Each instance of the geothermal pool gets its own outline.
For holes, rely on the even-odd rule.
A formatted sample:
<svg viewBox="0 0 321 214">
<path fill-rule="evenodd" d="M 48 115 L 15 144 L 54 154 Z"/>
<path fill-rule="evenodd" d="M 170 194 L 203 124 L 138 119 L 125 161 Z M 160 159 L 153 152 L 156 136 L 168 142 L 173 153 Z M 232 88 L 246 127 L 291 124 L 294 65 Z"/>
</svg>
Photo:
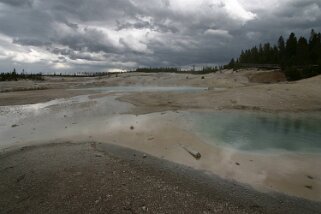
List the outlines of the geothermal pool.
<svg viewBox="0 0 321 214">
<path fill-rule="evenodd" d="M 321 153 L 321 112 L 299 113 L 264 113 L 237 111 L 231 111 L 227 112 L 221 111 L 222 112 L 198 113 L 188 113 L 186 117 L 194 126 L 197 131 L 210 144 L 221 146 L 229 146 L 233 148 L 248 151 L 257 151 L 280 150 L 294 152 L 304 152 Z"/>
</svg>

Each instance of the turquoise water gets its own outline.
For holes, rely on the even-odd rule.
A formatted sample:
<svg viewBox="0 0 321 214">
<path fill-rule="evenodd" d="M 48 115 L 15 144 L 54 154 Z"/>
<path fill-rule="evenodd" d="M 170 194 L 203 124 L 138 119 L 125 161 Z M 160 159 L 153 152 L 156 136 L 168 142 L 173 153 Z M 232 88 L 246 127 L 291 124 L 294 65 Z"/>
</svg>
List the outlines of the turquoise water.
<svg viewBox="0 0 321 214">
<path fill-rule="evenodd" d="M 228 145 L 241 150 L 260 150 L 275 149 L 291 151 L 314 152 L 321 152 L 321 113 L 284 113 L 280 114 L 264 113 L 259 113 L 239 112 L 234 112 L 197 113 L 191 113 L 192 120 L 195 125 L 198 132 L 207 139 L 207 142 L 219 145 Z"/>
</svg>

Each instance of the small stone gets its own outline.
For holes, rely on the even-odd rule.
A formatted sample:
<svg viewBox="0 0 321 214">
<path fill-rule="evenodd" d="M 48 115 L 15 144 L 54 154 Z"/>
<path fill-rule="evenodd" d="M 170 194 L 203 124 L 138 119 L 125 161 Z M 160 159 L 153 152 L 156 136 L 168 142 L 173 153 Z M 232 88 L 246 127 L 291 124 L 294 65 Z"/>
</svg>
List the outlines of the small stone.
<svg viewBox="0 0 321 214">
<path fill-rule="evenodd" d="M 313 187 L 310 185 L 306 185 L 305 188 L 312 190 Z"/>
<path fill-rule="evenodd" d="M 238 166 L 240 166 L 240 163 L 236 162 L 234 163 Z"/>
<path fill-rule="evenodd" d="M 130 126 L 130 129 L 133 130 L 134 130 L 134 126 Z"/>
<path fill-rule="evenodd" d="M 131 202 L 128 201 L 124 202 L 124 204 L 123 209 L 129 211 L 133 210 L 132 209 L 131 206 Z"/>
<path fill-rule="evenodd" d="M 25 175 L 22 175 L 18 177 L 16 181 L 18 183 L 24 179 L 25 177 Z"/>
<path fill-rule="evenodd" d="M 142 209 L 144 211 L 148 211 L 148 208 L 145 206 L 143 206 Z"/>
<path fill-rule="evenodd" d="M 10 127 L 14 128 L 19 126 L 20 125 L 14 124 Z"/>
<path fill-rule="evenodd" d="M 148 157 L 147 156 L 145 153 L 143 156 L 144 159 Z"/>
</svg>

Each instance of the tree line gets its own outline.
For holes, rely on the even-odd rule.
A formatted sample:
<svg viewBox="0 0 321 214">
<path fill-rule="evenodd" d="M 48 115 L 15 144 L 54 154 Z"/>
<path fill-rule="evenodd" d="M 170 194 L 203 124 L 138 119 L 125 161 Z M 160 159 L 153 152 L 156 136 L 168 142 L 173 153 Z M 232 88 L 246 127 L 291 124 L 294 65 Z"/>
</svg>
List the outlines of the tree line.
<svg viewBox="0 0 321 214">
<path fill-rule="evenodd" d="M 15 68 L 14 68 L 12 72 L 6 72 L 0 73 L 0 81 L 10 81 L 27 80 L 31 80 L 40 81 L 44 80 L 45 75 L 46 76 L 59 77 L 94 77 L 109 76 L 116 73 L 108 72 L 81 72 L 72 74 L 62 73 L 57 74 L 57 73 L 52 74 L 32 73 L 25 73 L 23 69 L 21 73 L 19 73 L 17 72 Z"/>
<path fill-rule="evenodd" d="M 280 36 L 276 45 L 272 45 L 269 43 L 261 44 L 257 47 L 256 45 L 250 49 L 241 52 L 240 56 L 236 60 L 232 59 L 229 64 L 224 67 L 229 68 L 237 69 L 246 65 L 257 64 L 262 65 L 266 64 L 273 65 L 278 65 L 282 70 L 286 76 L 289 80 L 297 80 L 310 77 L 321 74 L 321 33 L 317 33 L 312 29 L 309 39 L 302 37 L 297 38 L 295 33 L 291 33 L 286 40 L 281 36 Z"/>
<path fill-rule="evenodd" d="M 44 80 L 43 75 L 41 73 L 35 74 L 28 74 L 24 73 L 24 71 L 21 73 L 17 73 L 15 68 L 12 72 L 2 73 L 0 73 L 0 81 L 16 81 L 25 79 L 26 80 L 36 80 L 41 81 L 39 80 Z"/>
<path fill-rule="evenodd" d="M 182 70 L 181 68 L 173 67 L 160 67 L 138 68 L 131 72 L 151 73 L 186 73 L 201 74 L 214 73 L 223 69 L 223 66 L 204 66 L 206 67 L 201 67 L 203 68 L 199 70 L 195 70 L 194 66 L 192 69 L 188 70 Z"/>
</svg>

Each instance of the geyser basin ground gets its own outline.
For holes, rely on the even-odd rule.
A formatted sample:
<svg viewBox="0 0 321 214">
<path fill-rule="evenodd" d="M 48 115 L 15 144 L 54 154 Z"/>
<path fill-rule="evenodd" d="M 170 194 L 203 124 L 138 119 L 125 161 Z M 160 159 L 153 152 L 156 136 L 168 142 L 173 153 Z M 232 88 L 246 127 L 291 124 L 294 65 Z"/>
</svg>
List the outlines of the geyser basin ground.
<svg viewBox="0 0 321 214">
<path fill-rule="evenodd" d="M 289 213 L 293 214 L 310 213 L 318 213 L 321 206 L 317 203 L 296 198 L 292 198 L 279 194 L 268 194 L 260 193 L 247 186 L 240 185 L 212 175 L 207 175 L 199 171 L 141 153 L 137 151 L 109 144 L 95 143 L 84 143 L 76 144 L 60 142 L 53 144 L 30 147 L 0 156 L 0 213 L 83 213 L 232 213 L 240 214 L 259 213 Z"/>
<path fill-rule="evenodd" d="M 53 142 L 96 142 L 111 143 L 141 151 L 157 157 L 213 173 L 230 180 L 235 180 L 252 186 L 259 190 L 267 192 L 276 191 L 317 201 L 321 201 L 321 173 L 317 163 L 321 162 L 321 154 L 315 151 L 319 149 L 317 141 L 320 135 L 318 128 L 320 120 L 315 115 L 300 118 L 281 114 L 274 116 L 241 111 L 229 112 L 216 112 L 174 111 L 158 112 L 142 115 L 136 115 L 131 113 L 134 106 L 128 103 L 117 101 L 117 97 L 135 90 L 131 87 L 125 89 L 117 87 L 113 90 L 109 87 L 102 90 L 99 94 L 78 96 L 68 99 L 60 99 L 49 102 L 29 105 L 7 106 L 0 107 L 0 145 L 3 153 L 15 147 Z M 189 93 L 195 91 L 183 87 L 182 89 L 176 87 L 169 89 L 161 88 L 159 93 Z M 187 153 L 185 147 L 202 153 L 202 158 L 197 160 Z M 278 139 L 288 139 L 285 143 L 280 143 Z M 287 136 L 296 143 L 292 145 Z M 145 90 L 140 85 L 137 90 Z M 144 91 L 148 91 L 152 88 L 148 88 Z M 261 142 L 256 144 L 256 140 Z M 306 148 L 303 143 L 307 143 Z"/>
<path fill-rule="evenodd" d="M 202 87 L 179 86 L 174 86 L 170 87 L 170 86 L 165 87 L 157 86 L 142 86 L 139 85 L 135 86 L 124 86 L 104 87 L 97 87 L 91 88 L 75 89 L 78 90 L 89 90 L 102 92 L 109 93 L 123 93 L 128 92 L 126 93 L 135 92 L 168 92 L 177 93 L 181 92 L 182 93 L 186 92 L 188 93 L 195 92 L 204 91 L 208 90 L 208 88 Z"/>
</svg>

